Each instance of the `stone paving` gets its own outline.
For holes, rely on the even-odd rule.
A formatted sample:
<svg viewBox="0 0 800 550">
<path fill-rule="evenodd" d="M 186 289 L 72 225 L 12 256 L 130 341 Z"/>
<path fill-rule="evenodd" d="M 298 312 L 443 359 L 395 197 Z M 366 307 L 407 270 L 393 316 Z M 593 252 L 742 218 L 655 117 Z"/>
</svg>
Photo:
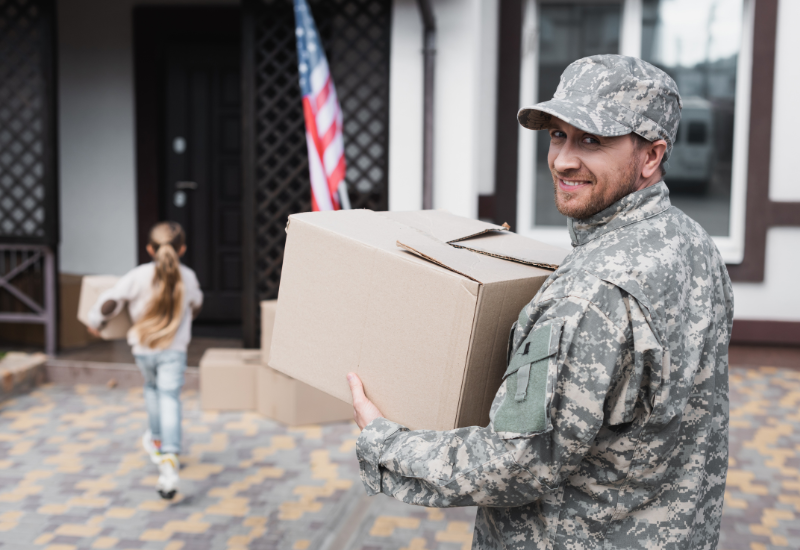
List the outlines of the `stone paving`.
<svg viewBox="0 0 800 550">
<path fill-rule="evenodd" d="M 761 367 L 757 369 L 732 368 L 730 373 L 731 423 L 730 455 L 720 549 L 725 550 L 761 550 L 783 548 L 800 549 L 800 370 Z"/>
<path fill-rule="evenodd" d="M 184 447 L 181 494 L 172 502 L 162 501 L 153 490 L 157 472 L 137 443 L 146 423 L 141 390 L 108 389 L 101 386 L 49 386 L 0 404 L 0 548 L 58 550 L 94 548 L 170 550 L 261 549 L 384 550 L 468 550 L 475 509 L 428 509 L 404 505 L 385 497 L 366 498 L 359 480 L 354 451 L 357 429 L 350 423 L 290 429 L 251 413 L 205 413 L 199 410 L 196 392 L 184 392 Z M 764 367 L 757 369 L 731 368 L 731 457 L 721 550 L 800 549 L 800 371 Z"/>
<path fill-rule="evenodd" d="M 352 422 L 290 429 L 252 413 L 209 413 L 200 411 L 196 392 L 184 391 L 184 446 L 181 493 L 171 502 L 160 499 L 154 489 L 158 471 L 138 444 L 147 423 L 141 390 L 108 389 L 102 386 L 47 386 L 0 405 L 0 548 L 62 550 L 98 548 L 170 550 L 352 548 L 378 550 L 469 549 L 475 509 L 438 510 L 407 506 L 386 497 L 367 499 L 359 480 L 354 448 L 358 430 Z"/>
</svg>

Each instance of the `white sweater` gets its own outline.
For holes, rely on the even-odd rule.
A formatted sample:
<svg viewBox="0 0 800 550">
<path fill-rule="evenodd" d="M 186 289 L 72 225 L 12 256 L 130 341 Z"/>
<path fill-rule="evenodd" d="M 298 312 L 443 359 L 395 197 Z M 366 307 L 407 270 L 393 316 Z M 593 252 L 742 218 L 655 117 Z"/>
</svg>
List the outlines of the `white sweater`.
<svg viewBox="0 0 800 550">
<path fill-rule="evenodd" d="M 131 319 L 134 324 L 140 319 L 145 312 L 153 294 L 153 287 L 152 283 L 156 265 L 152 262 L 135 267 L 125 275 L 110 289 L 102 293 L 89 314 L 89 322 L 97 330 L 107 320 L 120 313 L 126 302 Z M 203 295 L 193 269 L 180 264 L 180 270 L 184 288 L 184 300 L 182 321 L 171 344 L 165 349 L 185 352 L 191 339 L 191 331 L 193 310 L 202 306 Z M 134 354 L 147 354 L 156 353 L 162 350 L 152 349 L 141 345 L 135 332 L 131 329 L 128 333 L 128 340 Z M 101 311 L 102 305 L 111 299 L 116 303 L 116 307 L 111 314 L 104 316 Z"/>
</svg>

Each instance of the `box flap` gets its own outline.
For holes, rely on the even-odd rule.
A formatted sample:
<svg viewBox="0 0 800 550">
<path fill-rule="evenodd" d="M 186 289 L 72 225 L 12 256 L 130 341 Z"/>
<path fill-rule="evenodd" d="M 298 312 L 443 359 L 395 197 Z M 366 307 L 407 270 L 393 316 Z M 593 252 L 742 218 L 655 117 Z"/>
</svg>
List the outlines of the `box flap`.
<svg viewBox="0 0 800 550">
<path fill-rule="evenodd" d="M 499 261 L 490 255 L 478 254 L 443 242 L 430 235 L 420 232 L 415 232 L 403 235 L 402 240 L 396 241 L 398 246 L 425 259 L 479 283 L 488 284 L 513 279 L 527 278 L 535 276 L 530 267 L 516 263 L 504 261 Z"/>
<path fill-rule="evenodd" d="M 542 243 L 508 231 L 502 232 L 492 231 L 479 236 L 449 243 L 454 247 L 466 249 L 483 254 L 532 266 L 555 270 L 569 253 L 567 250 Z"/>
<path fill-rule="evenodd" d="M 443 242 L 455 242 L 467 239 L 490 232 L 507 232 L 507 227 L 495 225 L 490 223 L 455 215 L 445 211 L 433 210 L 425 210 L 423 211 L 388 212 L 377 212 L 380 216 L 394 221 L 428 234 Z"/>
</svg>

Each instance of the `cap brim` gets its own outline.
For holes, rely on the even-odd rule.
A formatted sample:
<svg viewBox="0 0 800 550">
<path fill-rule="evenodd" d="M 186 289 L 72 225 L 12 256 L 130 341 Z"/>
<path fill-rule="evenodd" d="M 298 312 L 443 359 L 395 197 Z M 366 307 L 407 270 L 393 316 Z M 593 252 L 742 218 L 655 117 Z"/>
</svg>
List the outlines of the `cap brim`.
<svg viewBox="0 0 800 550">
<path fill-rule="evenodd" d="M 550 129 L 552 117 L 556 117 L 573 126 L 594 135 L 609 137 L 619 136 L 632 133 L 632 129 L 603 114 L 601 105 L 595 100 L 591 99 L 585 103 L 577 103 L 573 100 L 559 99 L 553 99 L 533 106 L 521 108 L 518 114 L 518 123 L 524 127 L 533 130 Z"/>
</svg>

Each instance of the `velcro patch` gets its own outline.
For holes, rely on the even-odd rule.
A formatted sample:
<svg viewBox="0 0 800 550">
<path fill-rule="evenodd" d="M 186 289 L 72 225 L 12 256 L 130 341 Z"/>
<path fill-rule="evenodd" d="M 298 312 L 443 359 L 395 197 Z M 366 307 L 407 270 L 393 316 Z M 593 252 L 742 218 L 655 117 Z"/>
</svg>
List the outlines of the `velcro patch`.
<svg viewBox="0 0 800 550">
<path fill-rule="evenodd" d="M 556 368 L 551 369 L 550 364 L 557 352 L 561 334 L 563 322 L 550 322 L 541 326 L 535 327 L 513 355 L 508 368 L 504 375 L 506 394 L 493 420 L 494 429 L 504 437 L 531 435 L 548 431 L 551 427 L 549 416 L 549 408 L 555 381 Z"/>
<path fill-rule="evenodd" d="M 508 367 L 503 376 L 504 379 L 518 370 L 521 366 L 535 362 L 550 356 L 557 352 L 563 324 L 559 323 L 548 323 L 541 326 L 535 326 L 510 359 Z"/>
</svg>

